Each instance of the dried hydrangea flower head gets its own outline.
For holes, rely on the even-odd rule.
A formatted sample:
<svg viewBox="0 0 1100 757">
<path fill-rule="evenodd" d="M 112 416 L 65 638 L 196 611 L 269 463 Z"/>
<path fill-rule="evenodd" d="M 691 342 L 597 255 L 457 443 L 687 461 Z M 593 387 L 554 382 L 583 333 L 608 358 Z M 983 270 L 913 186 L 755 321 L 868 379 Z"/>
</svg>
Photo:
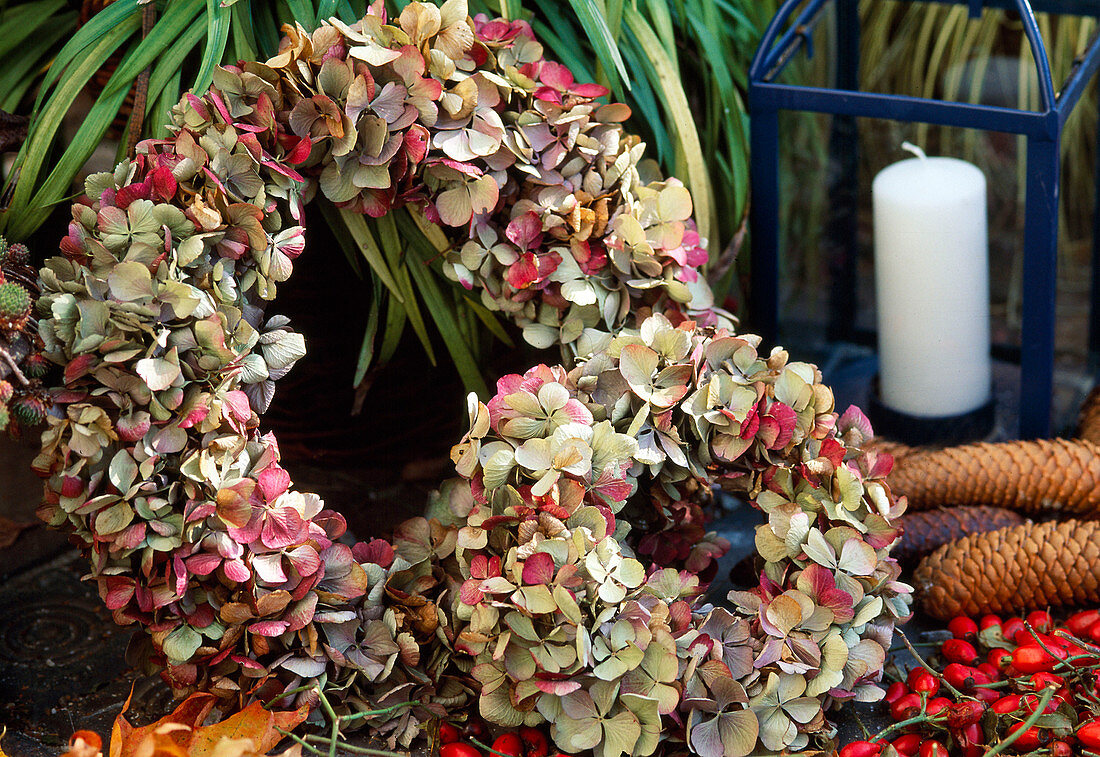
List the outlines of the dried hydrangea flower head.
<svg viewBox="0 0 1100 757">
<path fill-rule="evenodd" d="M 911 589 L 898 581 L 900 570 L 887 553 L 899 534 L 890 524 L 903 510 L 883 480 L 890 460 L 844 443 L 867 422 L 855 409 L 837 419 L 831 394 L 812 365 L 790 362 L 782 349 L 760 357 L 758 338 L 654 315 L 610 340 L 605 350 L 583 357 L 573 371 L 543 366 L 498 381 L 498 393 L 485 405 L 470 399 L 470 431 L 451 454 L 468 486 L 450 487 L 451 510 L 465 518 L 460 536 L 483 562 L 466 577 L 464 603 L 476 606 L 512 601 L 526 618 L 522 578 L 537 575 L 549 583 L 581 577 L 596 583 L 596 597 L 620 603 L 616 612 L 596 602 L 586 623 L 554 616 L 552 588 L 544 628 L 568 646 L 574 626 L 589 628 L 590 674 L 576 660 L 568 686 L 554 670 L 553 684 L 531 685 L 528 676 L 549 678 L 542 669 L 510 670 L 492 640 L 504 633 L 504 644 L 522 643 L 498 615 L 472 614 L 478 646 L 497 686 L 510 685 L 508 698 L 498 693 L 485 717 L 505 725 L 520 721 L 499 704 L 537 699 L 536 709 L 559 727 L 561 749 L 577 746 L 577 731 L 596 737 L 588 718 L 623 722 L 619 737 L 645 723 L 621 687 L 613 694 L 604 684 L 629 675 L 656 688 L 669 655 L 647 651 L 652 627 L 639 644 L 631 604 L 650 594 L 681 610 L 688 622 L 671 634 L 680 658 L 673 680 L 684 685 L 680 701 L 663 701 L 662 716 L 677 712 L 691 730 L 680 735 L 698 754 L 713 752 L 715 719 L 743 719 L 741 703 L 757 715 L 760 743 L 769 750 L 799 749 L 826 726 L 822 708 L 831 701 L 880 699 L 879 679 L 893 623 L 908 616 Z M 698 499 L 717 481 L 759 506 L 769 517 L 755 537 L 765 564 L 758 589 L 730 594 L 736 611 L 702 610 L 699 579 L 688 564 L 667 569 L 652 559 L 623 571 L 646 540 L 668 540 L 676 534 L 675 507 Z M 696 645 L 705 645 L 710 673 L 737 684 L 690 683 Z M 511 571 L 520 581 L 509 581 L 507 567 L 536 559 L 540 570 Z M 517 538 L 492 540 L 486 536 L 497 528 L 516 528 Z M 609 533 L 620 546 L 603 554 L 598 547 Z M 578 527 L 593 541 L 572 538 Z M 755 735 L 740 752 L 747 755 L 755 745 Z M 543 550 L 559 559 L 535 558 Z M 549 546 L 565 539 L 570 549 Z M 679 732 L 666 722 L 663 733 Z M 699 635 L 689 645 L 682 635 Z"/>
</svg>

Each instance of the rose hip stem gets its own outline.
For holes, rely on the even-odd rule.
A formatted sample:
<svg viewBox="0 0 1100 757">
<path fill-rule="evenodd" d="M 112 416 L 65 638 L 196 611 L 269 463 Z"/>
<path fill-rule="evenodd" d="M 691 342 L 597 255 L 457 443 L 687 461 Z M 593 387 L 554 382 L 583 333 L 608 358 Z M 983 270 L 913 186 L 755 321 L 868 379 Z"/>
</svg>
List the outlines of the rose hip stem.
<svg viewBox="0 0 1100 757">
<path fill-rule="evenodd" d="M 983 757 L 994 757 L 1010 746 L 1025 732 L 1037 722 L 1052 698 L 1056 690 L 1054 686 L 1048 686 L 1044 690 L 1035 709 L 1023 723 L 1021 727 L 1012 733 L 1008 737 L 994 745 L 984 753 Z"/>
<path fill-rule="evenodd" d="M 959 699 L 972 698 L 967 696 L 957 689 L 946 680 L 941 673 L 932 668 L 921 656 L 902 630 L 896 630 L 896 634 L 901 639 L 908 650 L 920 665 L 928 672 L 941 681 L 941 684 Z"/>
<path fill-rule="evenodd" d="M 867 740 L 873 742 L 877 742 L 893 732 L 907 727 L 911 725 L 918 725 L 924 723 L 935 722 L 939 722 L 946 719 L 946 714 L 942 715 L 938 714 L 929 716 L 926 712 L 927 700 L 923 695 L 921 698 L 921 709 L 919 714 L 905 720 L 896 722 L 889 725 Z"/>
<path fill-rule="evenodd" d="M 1063 667 L 1075 670 L 1075 667 L 1069 663 L 1070 657 L 1063 659 L 1053 652 L 1045 642 L 1041 638 L 1029 622 L 1024 621 L 1024 627 L 1043 651 L 1055 660 L 1052 669 L 1056 670 Z M 1087 657 L 1092 655 L 1082 655 Z M 1076 657 L 1081 657 L 1081 654 Z"/>
<path fill-rule="evenodd" d="M 514 755 L 509 755 L 495 750 L 490 746 L 481 742 L 472 736 L 466 736 L 465 739 L 475 746 L 499 757 L 514 757 Z"/>
</svg>

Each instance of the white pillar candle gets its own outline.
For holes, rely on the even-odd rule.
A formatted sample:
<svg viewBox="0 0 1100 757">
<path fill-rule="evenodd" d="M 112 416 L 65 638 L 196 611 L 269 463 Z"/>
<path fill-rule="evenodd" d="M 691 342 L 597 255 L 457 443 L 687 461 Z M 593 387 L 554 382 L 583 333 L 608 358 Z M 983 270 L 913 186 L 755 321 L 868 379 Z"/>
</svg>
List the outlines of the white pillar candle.
<svg viewBox="0 0 1100 757">
<path fill-rule="evenodd" d="M 920 157 L 899 162 L 882 170 L 873 181 L 874 247 L 881 399 L 888 407 L 918 417 L 952 416 L 972 411 L 989 401 L 991 386 L 986 180 L 980 168 L 954 158 L 928 158 L 907 143 Z"/>
</svg>

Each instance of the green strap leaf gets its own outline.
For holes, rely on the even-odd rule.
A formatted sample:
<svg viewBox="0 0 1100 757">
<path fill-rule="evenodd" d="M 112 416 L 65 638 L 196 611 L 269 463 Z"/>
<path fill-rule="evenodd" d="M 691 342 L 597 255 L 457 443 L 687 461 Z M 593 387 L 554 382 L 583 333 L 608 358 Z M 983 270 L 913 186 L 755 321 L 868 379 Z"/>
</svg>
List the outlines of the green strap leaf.
<svg viewBox="0 0 1100 757">
<path fill-rule="evenodd" d="M 490 311 L 467 294 L 463 294 L 464 306 L 477 317 L 494 336 L 509 347 L 515 347 L 515 342 L 507 332 L 498 318 Z"/>
<path fill-rule="evenodd" d="M 45 28 L 40 33 L 29 39 L 20 47 L 20 54 L 11 59 L 0 71 L 0 109 L 10 112 L 18 112 L 26 94 L 38 80 L 34 73 L 46 67 L 46 62 L 53 53 L 58 42 L 69 35 L 78 15 L 74 12 L 57 16 L 54 23 Z"/>
<path fill-rule="evenodd" d="M 477 363 L 472 346 L 472 328 L 462 329 L 460 314 L 448 299 L 441 285 L 441 251 L 424 233 L 410 212 L 389 213 L 383 220 L 392 219 L 401 235 L 400 239 L 413 254 L 407 256 L 405 268 L 409 270 L 454 362 L 467 391 L 474 391 L 485 396 L 486 385 Z M 444 285 L 455 291 L 448 280 Z"/>
<path fill-rule="evenodd" d="M 30 2 L 0 9 L 0 26 L 3 30 L 3 34 L 0 38 L 0 58 L 7 58 L 9 54 L 17 51 L 20 57 L 26 53 L 25 44 L 38 36 L 40 29 L 48 24 L 47 28 L 53 29 L 59 25 L 61 15 L 72 19 L 66 26 L 70 25 L 76 18 L 75 13 L 62 13 L 67 7 L 65 0 L 45 0 L 41 2 Z"/>
<path fill-rule="evenodd" d="M 148 108 L 152 108 L 155 97 L 169 100 L 168 109 L 178 103 L 181 97 L 180 84 L 183 63 L 188 54 L 197 47 L 204 37 L 206 32 L 205 18 L 195 18 L 191 24 L 157 60 L 151 72 L 148 89 Z M 158 105 L 159 120 L 154 127 L 167 126 L 168 111 Z M 147 109 L 147 115 L 151 115 L 152 111 Z"/>
<path fill-rule="evenodd" d="M 291 13 L 292 20 L 300 24 L 308 31 L 313 31 L 317 26 L 317 20 L 312 3 L 307 0 L 286 0 Z"/>
<path fill-rule="evenodd" d="M 332 17 L 336 14 L 339 3 L 339 0 L 321 0 L 318 6 L 317 13 L 317 19 L 322 20 L 326 20 Z"/>
<path fill-rule="evenodd" d="M 387 315 L 381 345 L 378 352 L 378 357 L 375 364 L 378 369 L 389 363 L 396 351 L 401 341 L 408 318 L 406 308 L 394 298 L 389 296 L 387 303 Z"/>
<path fill-rule="evenodd" d="M 372 219 L 388 263 L 398 282 L 404 300 L 402 304 L 409 322 L 424 348 L 433 366 L 437 364 L 435 353 L 428 334 L 425 320 L 419 306 L 405 254 L 405 245 L 397 230 L 394 220 L 395 213 L 391 212 L 379 219 Z"/>
<path fill-rule="evenodd" d="M 569 0 L 571 5 L 588 37 L 591 42 L 610 84 L 610 89 L 620 92 L 624 86 L 627 91 L 631 88 L 631 82 L 614 36 L 602 11 L 589 0 Z"/>
<path fill-rule="evenodd" d="M 358 250 L 358 245 L 345 224 L 338 208 L 333 204 L 323 198 L 318 198 L 313 205 L 320 209 L 328 227 L 333 233 L 344 255 L 345 259 L 351 267 L 357 277 L 362 280 L 367 280 L 360 262 L 360 254 Z M 377 280 L 376 276 L 370 280 Z"/>
<path fill-rule="evenodd" d="M 365 377 L 374 356 L 374 349 L 380 317 L 380 308 L 384 290 L 376 278 L 373 290 L 373 295 L 370 299 L 368 317 L 365 331 L 357 362 L 357 366 L 352 383 L 352 387 L 358 387 Z"/>
<path fill-rule="evenodd" d="M 169 127 L 171 110 L 179 102 L 182 85 L 182 71 L 177 68 L 171 78 L 166 82 L 161 90 L 160 95 L 155 101 L 151 101 L 149 112 L 147 116 L 147 122 L 153 126 L 151 133 L 154 138 L 165 139 L 170 135 Z"/>
<path fill-rule="evenodd" d="M 255 32 L 251 5 L 246 2 L 235 2 L 231 8 L 232 24 L 232 32 L 231 36 L 234 46 L 234 56 L 240 60 L 252 61 L 258 59 L 258 45 Z"/>
<path fill-rule="evenodd" d="M 364 216 L 343 207 L 338 213 L 344 225 L 354 240 L 358 251 L 366 261 L 372 270 L 400 302 L 404 302 L 405 298 L 386 261 L 374 237 L 371 233 Z"/>
<path fill-rule="evenodd" d="M 177 0 L 166 8 L 163 15 L 158 18 L 151 31 L 132 51 L 126 62 L 119 65 L 101 95 L 110 96 L 120 89 L 128 89 L 141 71 L 157 60 L 162 53 L 187 30 L 192 21 L 202 9 L 203 0 Z"/>
<path fill-rule="evenodd" d="M 80 61 L 87 60 L 87 56 L 80 55 L 90 48 L 100 49 L 97 44 L 103 37 L 111 35 L 124 26 L 131 29 L 140 27 L 140 11 L 139 0 L 117 0 L 92 17 L 86 24 L 80 27 L 59 53 L 51 65 L 43 81 L 35 107 L 36 112 L 44 100 L 53 83 L 58 80 L 70 64 L 80 56 Z"/>
<path fill-rule="evenodd" d="M 140 19 L 132 14 L 115 28 L 100 36 L 83 57 L 76 61 L 42 108 L 34 114 L 27 139 L 15 160 L 18 170 L 11 173 L 19 178 L 10 206 L 0 218 L 0 229 L 13 239 L 23 239 L 39 226 L 48 211 L 42 207 L 34 208 L 30 205 L 30 197 L 35 190 L 41 168 L 49 156 L 50 148 L 65 115 L 84 86 L 118 47 L 140 27 Z"/>
<path fill-rule="evenodd" d="M 207 26 L 206 43 L 202 56 L 201 64 L 191 91 L 198 95 L 204 94 L 212 82 L 214 70 L 221 62 L 225 53 L 231 25 L 231 8 L 221 7 L 216 0 L 206 0 L 206 16 Z"/>
<path fill-rule="evenodd" d="M 408 263 L 406 267 L 420 290 L 425 304 L 437 327 L 467 391 L 473 391 L 484 397 L 488 396 L 487 385 L 467 341 L 457 326 L 455 311 L 440 288 L 435 274 L 430 269 L 425 258 L 419 260 L 414 257 Z"/>
<path fill-rule="evenodd" d="M 249 6 L 253 12 L 253 22 L 260 51 L 264 57 L 261 60 L 274 56 L 277 52 L 281 36 L 279 25 L 273 13 L 273 5 L 265 0 L 249 0 Z"/>
<path fill-rule="evenodd" d="M 677 71 L 652 29 L 640 13 L 626 13 L 624 19 L 629 29 L 635 36 L 645 54 L 643 58 L 654 77 L 654 86 L 661 91 L 669 119 L 674 125 L 678 154 L 686 169 L 686 183 L 692 192 L 696 221 L 700 235 L 707 239 L 716 226 L 713 210 L 714 205 L 711 185 L 693 115 Z"/>
</svg>

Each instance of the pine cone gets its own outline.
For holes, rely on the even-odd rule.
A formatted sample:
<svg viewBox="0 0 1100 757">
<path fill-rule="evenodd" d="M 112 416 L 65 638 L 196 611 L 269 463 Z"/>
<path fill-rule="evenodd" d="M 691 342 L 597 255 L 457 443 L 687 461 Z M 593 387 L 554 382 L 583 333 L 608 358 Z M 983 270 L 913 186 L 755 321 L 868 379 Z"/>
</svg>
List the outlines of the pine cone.
<svg viewBox="0 0 1100 757">
<path fill-rule="evenodd" d="M 953 540 L 972 534 L 987 532 L 1024 523 L 1025 519 L 1014 511 L 988 506 L 962 506 L 954 508 L 908 513 L 898 520 L 904 531 L 900 542 L 894 546 L 891 555 L 903 563 L 913 562 Z"/>
<path fill-rule="evenodd" d="M 1084 401 L 1078 415 L 1076 437 L 1100 444 L 1100 383 L 1090 391 L 1090 392 Z"/>
<path fill-rule="evenodd" d="M 915 452 L 906 456 L 887 479 L 895 494 L 908 496 L 910 510 L 950 505 L 992 505 L 1027 513 L 1060 512 L 1085 517 L 1100 517 L 1100 444 L 1082 440 L 1051 439 L 1047 440 L 1013 441 L 994 444 L 980 443 L 937 450 Z"/>
<path fill-rule="evenodd" d="M 913 447 L 903 443 L 877 436 L 876 436 L 864 442 L 861 446 L 862 451 L 873 451 L 879 453 L 886 453 L 891 455 L 895 461 L 895 467 L 904 458 L 911 454 L 921 451 L 921 447 Z"/>
<path fill-rule="evenodd" d="M 1100 522 L 1069 520 L 1060 522 L 1030 523 L 966 537 L 946 545 L 924 559 L 914 574 L 914 583 L 922 596 L 925 610 L 934 617 L 945 619 L 961 614 L 973 616 L 989 613 L 1016 613 L 1045 607 L 1094 605 L 1100 602 Z"/>
</svg>

